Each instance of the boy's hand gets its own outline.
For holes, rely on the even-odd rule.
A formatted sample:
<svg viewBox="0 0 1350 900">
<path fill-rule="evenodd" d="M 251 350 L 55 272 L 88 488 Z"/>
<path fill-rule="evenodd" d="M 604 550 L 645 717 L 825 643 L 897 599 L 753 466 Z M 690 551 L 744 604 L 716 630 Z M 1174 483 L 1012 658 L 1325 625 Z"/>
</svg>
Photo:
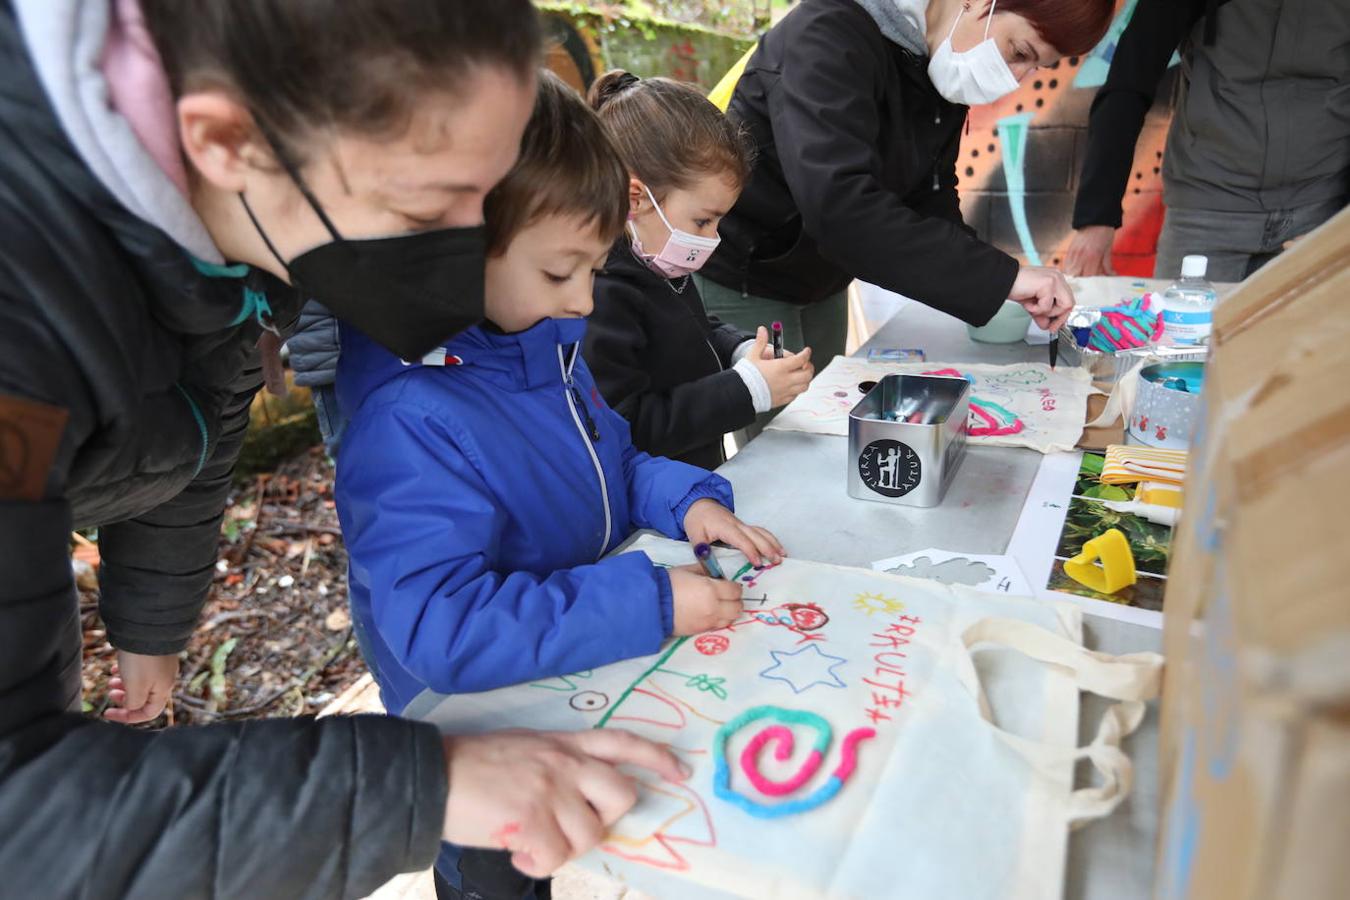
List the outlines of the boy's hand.
<svg viewBox="0 0 1350 900">
<path fill-rule="evenodd" d="M 642 766 L 670 781 L 683 781 L 690 773 L 668 749 L 622 730 L 603 729 L 571 733 L 513 731 L 443 739 L 449 781 L 442 838 L 457 845 L 509 850 L 512 864 L 527 876 L 542 878 L 602 841 L 606 830 L 634 805 L 638 795 L 631 779 L 614 767 L 623 764 Z"/>
<path fill-rule="evenodd" d="M 178 655 L 148 656 L 118 650 L 115 675 L 110 681 L 109 699 L 113 705 L 103 712 L 106 719 L 125 724 L 135 724 L 152 721 L 162 713 L 170 699 L 179 668 Z"/>
<path fill-rule="evenodd" d="M 703 498 L 692 504 L 686 514 L 683 525 L 690 544 L 722 542 L 742 552 L 754 566 L 764 565 L 766 561 L 778 564 L 787 553 L 774 535 L 765 529 L 745 524 L 723 505 L 709 498 Z"/>
<path fill-rule="evenodd" d="M 761 325 L 758 330 L 754 346 L 746 357 L 761 373 L 769 387 L 771 395 L 771 407 L 775 409 L 786 405 L 807 389 L 814 375 L 814 367 L 811 361 L 811 351 L 809 347 L 798 353 L 785 352 L 783 359 L 774 359 L 772 348 L 768 346 L 768 331 Z"/>
<path fill-rule="evenodd" d="M 742 597 L 743 589 L 738 583 L 726 580 L 709 578 L 699 565 L 674 567 L 669 570 L 673 596 L 674 616 L 674 635 L 687 636 L 726 627 L 734 623 L 743 611 Z"/>
</svg>

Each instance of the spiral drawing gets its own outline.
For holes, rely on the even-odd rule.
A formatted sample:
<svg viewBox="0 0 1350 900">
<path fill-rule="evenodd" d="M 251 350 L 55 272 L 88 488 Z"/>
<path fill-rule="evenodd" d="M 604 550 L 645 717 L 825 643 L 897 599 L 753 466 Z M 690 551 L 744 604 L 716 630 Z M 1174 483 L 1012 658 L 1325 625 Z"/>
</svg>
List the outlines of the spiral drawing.
<svg viewBox="0 0 1350 900">
<path fill-rule="evenodd" d="M 797 814 L 816 808 L 833 798 L 856 769 L 858 743 L 877 735 L 873 728 L 859 728 L 849 732 L 841 743 L 839 763 L 824 783 L 804 797 L 775 803 L 763 803 L 732 788 L 727 749 L 732 738 L 744 729 L 766 719 L 776 722 L 755 733 L 740 755 L 741 770 L 755 790 L 766 797 L 787 797 L 800 791 L 819 771 L 833 738 L 833 729 L 824 718 L 814 713 L 771 706 L 758 706 L 748 710 L 724 724 L 717 733 L 714 746 L 715 760 L 714 789 L 716 796 L 759 818 L 774 818 Z M 782 782 L 769 777 L 760 770 L 760 755 L 767 745 L 773 745 L 774 758 L 782 762 L 792 757 L 796 739 L 790 726 L 803 726 L 814 730 L 815 735 L 810 752 L 796 773 Z"/>
</svg>

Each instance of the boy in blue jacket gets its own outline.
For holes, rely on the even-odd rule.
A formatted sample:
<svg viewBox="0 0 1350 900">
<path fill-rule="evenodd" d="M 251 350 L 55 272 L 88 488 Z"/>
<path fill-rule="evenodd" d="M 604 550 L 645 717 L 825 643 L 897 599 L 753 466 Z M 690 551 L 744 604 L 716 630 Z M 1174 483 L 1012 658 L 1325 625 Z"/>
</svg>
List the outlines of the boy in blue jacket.
<svg viewBox="0 0 1350 900">
<path fill-rule="evenodd" d="M 339 456 L 336 501 L 351 560 L 350 595 L 358 634 L 389 711 L 400 714 L 420 692 L 473 692 L 586 669 L 657 651 L 666 637 L 715 629 L 734 622 L 741 609 L 740 587 L 706 577 L 697 566 L 664 570 L 640 552 L 604 558 L 637 528 L 649 527 L 681 540 L 730 543 L 756 562 L 778 560 L 784 551 L 773 536 L 734 517 L 730 484 L 702 469 L 641 453 L 631 443 L 628 424 L 604 403 L 579 353 L 592 303 L 592 279 L 628 217 L 627 173 L 593 114 L 571 89 L 545 74 L 520 161 L 487 200 L 486 320 L 420 361 L 406 364 L 344 324 L 338 380 L 339 401 L 352 415 Z"/>
</svg>

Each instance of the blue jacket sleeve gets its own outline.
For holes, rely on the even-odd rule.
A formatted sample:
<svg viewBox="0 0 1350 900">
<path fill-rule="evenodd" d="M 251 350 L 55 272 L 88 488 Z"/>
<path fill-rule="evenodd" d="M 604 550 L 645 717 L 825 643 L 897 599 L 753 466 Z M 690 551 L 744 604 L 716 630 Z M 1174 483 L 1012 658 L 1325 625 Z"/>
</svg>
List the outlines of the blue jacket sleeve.
<svg viewBox="0 0 1350 900">
<path fill-rule="evenodd" d="M 734 511 L 734 499 L 732 487 L 726 479 L 699 467 L 661 457 L 654 457 L 637 449 L 632 443 L 627 421 L 605 404 L 602 413 L 624 443 L 624 475 L 633 527 L 654 529 L 673 539 L 683 540 L 687 537 L 682 523 L 690 506 L 699 499 L 710 498 Z"/>
<path fill-rule="evenodd" d="M 338 510 L 349 552 L 352 580 L 368 591 L 375 629 L 403 666 L 427 686 L 440 693 L 475 692 L 586 669 L 655 652 L 670 631 L 671 588 L 668 575 L 642 554 L 627 554 L 541 576 L 528 573 L 495 571 L 491 566 L 506 523 L 488 489 L 446 425 L 444 411 L 387 405 L 364 410 L 345 437 L 337 485 Z"/>
</svg>

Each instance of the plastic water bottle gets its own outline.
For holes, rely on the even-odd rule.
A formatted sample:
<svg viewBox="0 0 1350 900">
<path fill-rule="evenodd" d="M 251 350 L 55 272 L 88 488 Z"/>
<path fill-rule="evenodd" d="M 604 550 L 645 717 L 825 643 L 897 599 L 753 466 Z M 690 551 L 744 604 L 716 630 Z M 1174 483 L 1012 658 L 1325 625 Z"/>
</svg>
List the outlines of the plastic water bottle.
<svg viewBox="0 0 1350 900">
<path fill-rule="evenodd" d="M 1164 338 L 1165 344 L 1186 346 L 1207 342 L 1211 332 L 1213 311 L 1218 301 L 1214 287 L 1206 280 L 1207 256 L 1190 254 L 1183 259 L 1180 279 L 1169 286 L 1162 297 Z"/>
</svg>

